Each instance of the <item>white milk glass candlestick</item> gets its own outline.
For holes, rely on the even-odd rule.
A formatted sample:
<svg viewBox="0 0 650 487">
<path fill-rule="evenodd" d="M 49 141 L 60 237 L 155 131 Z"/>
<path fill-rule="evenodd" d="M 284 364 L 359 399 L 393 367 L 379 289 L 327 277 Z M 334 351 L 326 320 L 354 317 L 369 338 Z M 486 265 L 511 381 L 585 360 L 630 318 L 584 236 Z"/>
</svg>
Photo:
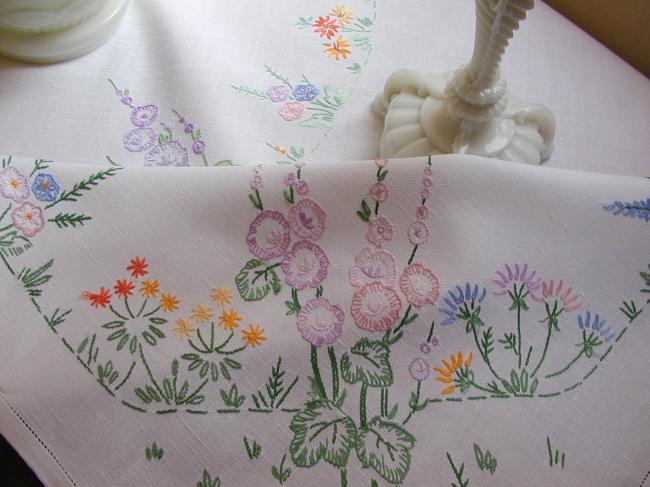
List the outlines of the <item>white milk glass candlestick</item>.
<svg viewBox="0 0 650 487">
<path fill-rule="evenodd" d="M 385 85 L 384 91 L 377 96 L 374 107 L 377 114 L 384 117 L 385 123 L 380 142 L 380 155 L 385 158 L 408 157 L 448 153 L 471 154 L 537 165 L 551 155 L 556 122 L 553 115 L 546 107 L 534 104 L 527 104 L 508 93 L 506 80 L 501 77 L 500 62 L 510 39 L 529 9 L 533 8 L 533 0 L 476 0 L 476 27 L 474 51 L 470 62 L 453 73 L 442 74 L 425 74 L 411 70 L 401 70 L 392 74 Z"/>
</svg>

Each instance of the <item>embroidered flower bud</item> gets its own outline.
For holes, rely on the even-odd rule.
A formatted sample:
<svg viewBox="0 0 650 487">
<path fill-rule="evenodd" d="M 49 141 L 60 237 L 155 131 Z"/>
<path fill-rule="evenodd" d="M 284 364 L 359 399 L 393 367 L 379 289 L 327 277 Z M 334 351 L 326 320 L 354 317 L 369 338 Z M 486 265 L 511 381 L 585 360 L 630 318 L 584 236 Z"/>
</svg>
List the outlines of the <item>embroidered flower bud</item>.
<svg viewBox="0 0 650 487">
<path fill-rule="evenodd" d="M 423 205 L 418 207 L 416 211 L 416 215 L 417 219 L 423 221 L 427 219 L 429 214 L 428 209 L 426 206 Z"/>
<path fill-rule="evenodd" d="M 431 349 L 431 348 L 429 344 L 430 343 L 425 342 L 421 343 L 420 348 L 421 353 L 426 354 L 430 353 Z"/>
<path fill-rule="evenodd" d="M 412 378 L 417 381 L 422 381 L 428 378 L 430 374 L 430 367 L 426 360 L 419 358 L 414 359 L 409 366 L 409 372 Z"/>
<path fill-rule="evenodd" d="M 126 105 L 131 105 L 132 101 L 133 101 L 131 97 L 125 96 L 124 95 L 121 99 L 121 102 Z"/>
<path fill-rule="evenodd" d="M 189 123 L 188 122 L 185 126 L 184 131 L 187 133 L 192 133 L 194 129 L 194 128 L 193 124 Z"/>
<path fill-rule="evenodd" d="M 258 190 L 262 188 L 263 186 L 263 181 L 260 175 L 256 174 L 252 176 L 250 181 L 250 185 L 253 190 Z"/>
<path fill-rule="evenodd" d="M 284 180 L 284 184 L 287 186 L 291 186 L 295 183 L 296 179 L 294 173 L 289 173 L 285 176 Z"/>
<path fill-rule="evenodd" d="M 430 342 L 432 346 L 437 346 L 439 345 L 439 341 L 437 337 L 433 336 Z"/>
<path fill-rule="evenodd" d="M 198 155 L 202 155 L 205 151 L 206 144 L 201 140 L 198 140 L 193 143 L 192 149 L 194 153 Z"/>
<path fill-rule="evenodd" d="M 295 184 L 295 188 L 298 193 L 303 195 L 308 193 L 309 191 L 309 187 L 306 181 L 302 180 L 297 180 Z"/>
</svg>

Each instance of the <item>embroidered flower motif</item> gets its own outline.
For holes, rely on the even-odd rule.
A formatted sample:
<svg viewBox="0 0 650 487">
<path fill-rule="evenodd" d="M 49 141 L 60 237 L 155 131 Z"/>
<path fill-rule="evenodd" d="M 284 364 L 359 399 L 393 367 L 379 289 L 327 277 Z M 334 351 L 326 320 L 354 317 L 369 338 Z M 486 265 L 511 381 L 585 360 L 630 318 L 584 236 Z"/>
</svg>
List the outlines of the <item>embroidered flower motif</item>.
<svg viewBox="0 0 650 487">
<path fill-rule="evenodd" d="M 0 193 L 4 197 L 18 203 L 26 199 L 29 195 L 28 179 L 14 167 L 9 166 L 0 171 Z"/>
<path fill-rule="evenodd" d="M 311 84 L 302 84 L 296 86 L 293 90 L 293 97 L 298 101 L 311 101 L 318 97 L 320 91 L 316 87 Z"/>
<path fill-rule="evenodd" d="M 190 337 L 196 329 L 190 322 L 185 319 L 180 318 L 176 320 L 176 327 L 172 331 L 176 336 L 182 340 L 183 338 Z"/>
<path fill-rule="evenodd" d="M 385 167 L 389 164 L 389 160 L 385 159 L 378 159 L 374 161 L 377 166 L 380 167 Z"/>
<path fill-rule="evenodd" d="M 50 202 L 55 201 L 60 191 L 60 187 L 52 175 L 44 173 L 39 173 L 35 178 L 31 188 L 34 195 L 39 201 Z"/>
<path fill-rule="evenodd" d="M 238 313 L 238 309 L 233 308 L 229 310 L 224 310 L 219 317 L 219 325 L 227 330 L 233 330 L 239 327 L 239 322 L 243 319 Z"/>
<path fill-rule="evenodd" d="M 285 176 L 284 180 L 284 184 L 287 186 L 293 186 L 296 180 L 295 174 L 293 173 L 289 173 Z"/>
<path fill-rule="evenodd" d="M 132 295 L 135 287 L 134 283 L 125 279 L 118 279 L 115 284 L 114 289 L 116 295 L 121 298 L 126 298 Z"/>
<path fill-rule="evenodd" d="M 532 293 L 538 290 L 541 284 L 541 279 L 536 276 L 536 271 L 529 272 L 527 263 L 525 263 L 520 267 L 516 262 L 513 266 L 505 264 L 504 269 L 496 271 L 497 278 L 492 281 L 499 286 L 499 290 L 495 291 L 493 295 L 506 295 L 509 291 L 507 286 L 511 283 L 519 283 L 524 285 L 528 292 Z"/>
<path fill-rule="evenodd" d="M 178 141 L 170 141 L 159 145 L 150 150 L 145 156 L 145 166 L 188 166 L 188 161 L 189 159 L 188 152 Z"/>
<path fill-rule="evenodd" d="M 141 295 L 146 298 L 153 298 L 158 294 L 159 290 L 159 284 L 158 280 L 143 279 L 140 291 Z"/>
<path fill-rule="evenodd" d="M 458 319 L 471 319 L 471 316 L 468 316 L 468 310 L 473 309 L 475 304 L 481 304 L 485 297 L 487 292 L 486 288 L 479 288 L 477 283 L 472 287 L 470 283 L 466 283 L 464 290 L 461 286 L 456 286 L 457 295 L 453 290 L 449 290 L 443 300 L 447 306 L 438 310 L 448 316 L 440 323 L 443 325 L 449 325 L 453 323 Z"/>
<path fill-rule="evenodd" d="M 288 212 L 288 219 L 294 232 L 300 236 L 314 241 L 318 240 L 324 233 L 326 222 L 326 213 L 317 202 L 309 198 L 303 198 L 297 203 L 291 206 Z"/>
<path fill-rule="evenodd" d="M 255 174 L 251 177 L 250 181 L 250 185 L 251 189 L 256 190 L 260 190 L 263 186 L 263 181 L 262 177 L 258 174 Z"/>
<path fill-rule="evenodd" d="M 268 338 L 263 335 L 264 330 L 261 326 L 249 324 L 249 330 L 242 330 L 242 340 L 249 346 L 255 347 L 261 345 L 263 341 L 264 341 Z"/>
<path fill-rule="evenodd" d="M 344 312 L 338 305 L 334 305 L 324 298 L 314 298 L 309 301 L 303 306 L 298 314 L 297 323 L 297 327 L 303 338 L 312 345 L 319 347 L 332 344 L 341 336 L 344 319 Z"/>
<path fill-rule="evenodd" d="M 217 303 L 222 307 L 230 303 L 233 297 L 233 292 L 230 288 L 226 286 L 221 286 L 223 287 L 212 288 L 211 299 Z"/>
<path fill-rule="evenodd" d="M 425 380 L 429 377 L 430 373 L 430 367 L 426 360 L 422 358 L 415 358 L 410 364 L 408 369 L 410 374 L 413 379 L 420 382 Z"/>
<path fill-rule="evenodd" d="M 192 151 L 197 155 L 201 155 L 204 154 L 206 146 L 205 142 L 201 140 L 197 140 L 193 143 L 192 147 Z"/>
<path fill-rule="evenodd" d="M 131 152 L 142 152 L 154 146 L 157 140 L 157 133 L 151 128 L 135 128 L 123 136 L 123 145 L 125 149 Z"/>
<path fill-rule="evenodd" d="M 395 291 L 382 285 L 378 282 L 371 282 L 355 292 L 352 299 L 351 310 L 351 314 L 356 324 L 361 328 L 368 331 L 383 332 L 393 325 L 398 318 L 401 307 L 401 300 Z"/>
<path fill-rule="evenodd" d="M 610 212 L 615 215 L 621 215 L 633 218 L 638 218 L 646 221 L 646 222 L 650 221 L 650 198 L 625 202 L 619 201 L 615 201 L 611 204 L 603 206 L 603 209 Z"/>
<path fill-rule="evenodd" d="M 122 104 L 129 106 L 131 105 L 133 101 L 132 97 L 126 96 L 122 96 L 120 100 Z"/>
<path fill-rule="evenodd" d="M 421 353 L 426 354 L 430 353 L 431 349 L 430 343 L 424 342 L 422 343 L 421 343 L 419 348 L 420 348 Z"/>
<path fill-rule="evenodd" d="M 273 149 L 277 152 L 283 155 L 285 155 L 287 154 L 287 150 L 279 146 L 274 146 Z"/>
<path fill-rule="evenodd" d="M 431 195 L 431 190 L 428 188 L 422 188 L 420 195 L 422 199 L 428 199 Z"/>
<path fill-rule="evenodd" d="M 312 25 L 315 33 L 318 33 L 320 38 L 327 37 L 325 38 L 330 39 L 336 35 L 339 28 L 336 18 L 331 19 L 329 15 L 324 17 L 320 16 Z"/>
<path fill-rule="evenodd" d="M 395 259 L 393 255 L 381 249 L 378 250 L 366 245 L 355 258 L 354 262 L 350 267 L 348 273 L 351 286 L 358 288 L 372 282 L 378 282 L 384 286 L 390 288 L 394 286 L 396 279 L 396 272 Z"/>
<path fill-rule="evenodd" d="M 354 12 L 348 6 L 342 5 L 334 8 L 330 13 L 330 15 L 338 19 L 338 21 L 341 26 L 345 26 L 354 19 Z"/>
<path fill-rule="evenodd" d="M 288 285 L 298 290 L 303 290 L 309 287 L 314 288 L 318 287 L 327 276 L 329 261 L 327 257 L 321 248 L 315 244 L 307 240 L 303 240 L 294 244 L 291 250 L 284 255 L 282 263 L 282 269 L 285 274 L 285 280 Z"/>
<path fill-rule="evenodd" d="M 427 242 L 429 234 L 428 227 L 424 222 L 420 221 L 414 221 L 409 225 L 407 233 L 409 241 L 414 245 L 421 245 Z"/>
<path fill-rule="evenodd" d="M 194 128 L 194 125 L 191 123 L 187 123 L 184 127 L 184 132 L 189 134 L 193 132 Z"/>
<path fill-rule="evenodd" d="M 303 180 L 297 180 L 294 186 L 296 190 L 299 194 L 304 195 L 308 193 L 309 191 L 309 187 L 307 182 Z"/>
<path fill-rule="evenodd" d="M 156 105 L 150 104 L 149 105 L 141 106 L 134 108 L 131 113 L 131 121 L 134 126 L 139 127 L 145 127 L 150 125 L 158 118 L 159 109 Z"/>
<path fill-rule="evenodd" d="M 387 186 L 382 182 L 376 182 L 369 188 L 369 193 L 373 200 L 380 203 L 384 202 L 388 198 L 389 194 L 389 190 Z"/>
<path fill-rule="evenodd" d="M 272 210 L 265 210 L 260 213 L 250 225 L 246 241 L 250 251 L 257 257 L 263 260 L 268 260 L 282 256 L 286 251 L 290 244 L 290 226 L 283 214 L 278 211 Z"/>
<path fill-rule="evenodd" d="M 423 205 L 422 205 L 417 208 L 416 213 L 416 218 L 419 220 L 423 221 L 427 219 L 429 214 L 429 211 L 427 207 Z"/>
<path fill-rule="evenodd" d="M 294 167 L 298 168 L 296 169 L 301 169 L 305 166 L 305 162 L 301 161 L 298 161 L 294 163 Z"/>
<path fill-rule="evenodd" d="M 283 102 L 287 100 L 289 96 L 289 91 L 286 85 L 278 85 L 277 86 L 273 86 L 269 88 L 266 92 L 267 95 L 272 102 Z"/>
<path fill-rule="evenodd" d="M 463 362 L 463 354 L 459 351 L 456 356 L 452 352 L 450 355 L 450 362 L 444 359 L 441 361 L 445 368 L 434 367 L 433 370 L 437 371 L 440 375 L 435 379 L 441 382 L 448 385 L 442 389 L 441 393 L 446 395 L 452 393 L 456 390 L 456 386 L 454 383 L 453 375 L 458 369 L 463 368 L 468 369 L 471 365 L 473 358 L 473 353 L 470 352 L 467 359 Z"/>
<path fill-rule="evenodd" d="M 148 274 L 148 269 L 147 271 L 148 264 L 144 258 L 134 257 L 136 258 L 131 259 L 129 267 L 128 265 L 126 270 L 131 271 L 132 277 L 137 278 Z"/>
<path fill-rule="evenodd" d="M 572 287 L 564 288 L 564 284 L 562 279 L 556 285 L 553 280 L 542 282 L 541 292 L 535 294 L 531 294 L 532 299 L 538 302 L 546 302 L 552 299 L 560 301 L 563 305 L 566 311 L 573 311 L 578 309 L 581 305 L 577 294 L 572 291 Z"/>
<path fill-rule="evenodd" d="M 346 59 L 351 52 L 349 49 L 350 45 L 348 41 L 342 37 L 339 36 L 334 42 L 328 43 L 323 43 L 323 46 L 326 48 L 324 52 L 330 57 L 340 60 L 341 58 Z"/>
<path fill-rule="evenodd" d="M 101 287 L 99 292 L 95 293 L 86 291 L 82 293 L 82 297 L 90 302 L 91 306 L 97 308 L 101 307 L 104 308 L 111 303 L 111 295 L 109 289 Z"/>
<path fill-rule="evenodd" d="M 213 312 L 211 308 L 207 306 L 201 304 L 197 304 L 192 310 L 190 315 L 190 319 L 198 323 L 204 323 L 210 321 L 213 317 Z"/>
<path fill-rule="evenodd" d="M 419 263 L 413 263 L 406 268 L 400 278 L 400 288 L 406 297 L 408 303 L 418 308 L 425 304 L 433 304 L 437 301 L 439 284 L 438 280 L 434 273 Z"/>
<path fill-rule="evenodd" d="M 287 121 L 293 121 L 302 118 L 304 114 L 305 108 L 303 104 L 299 102 L 287 102 L 280 108 L 279 113 L 282 118 Z"/>
<path fill-rule="evenodd" d="M 167 293 L 162 293 L 160 296 L 160 305 L 164 312 L 169 312 L 174 311 L 178 309 L 178 305 L 180 304 L 180 301 L 175 295 Z"/>
<path fill-rule="evenodd" d="M 24 202 L 12 211 L 11 215 L 14 226 L 26 236 L 31 238 L 43 229 L 45 222 L 42 209 L 39 207 L 29 202 Z"/>
<path fill-rule="evenodd" d="M 388 218 L 382 215 L 370 219 L 367 234 L 368 241 L 377 247 L 381 247 L 385 243 L 389 242 L 393 236 L 393 228 L 392 224 Z"/>
<path fill-rule="evenodd" d="M 606 320 L 600 318 L 599 314 L 594 314 L 592 322 L 592 316 L 590 311 L 586 311 L 584 316 L 578 315 L 577 319 L 578 325 L 581 330 L 592 330 L 598 333 L 605 342 L 610 342 L 616 335 L 611 326 L 604 327 Z"/>
</svg>

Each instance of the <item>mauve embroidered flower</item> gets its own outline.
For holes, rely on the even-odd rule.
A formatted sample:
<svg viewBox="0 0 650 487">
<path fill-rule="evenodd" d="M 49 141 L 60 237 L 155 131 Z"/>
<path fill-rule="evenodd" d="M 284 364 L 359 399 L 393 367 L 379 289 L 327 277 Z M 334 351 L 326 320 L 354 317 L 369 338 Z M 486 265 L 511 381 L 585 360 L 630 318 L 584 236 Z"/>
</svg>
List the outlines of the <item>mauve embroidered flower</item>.
<svg viewBox="0 0 650 487">
<path fill-rule="evenodd" d="M 278 211 L 272 210 L 265 210 L 260 213 L 250 225 L 246 241 L 250 251 L 257 257 L 263 260 L 268 260 L 282 256 L 286 251 L 290 244 L 290 226 L 283 214 Z"/>
<path fill-rule="evenodd" d="M 400 288 L 405 296 L 408 303 L 418 308 L 425 304 L 435 304 L 437 300 L 439 291 L 439 283 L 437 278 L 433 272 L 419 263 L 415 263 L 408 266 L 404 271 L 399 282 Z"/>
<path fill-rule="evenodd" d="M 158 106 L 152 104 L 148 104 L 150 105 L 141 106 L 134 108 L 131 113 L 131 121 L 134 126 L 139 127 L 144 127 L 148 126 L 156 120 L 158 116 L 159 112 Z"/>
<path fill-rule="evenodd" d="M 305 107 L 299 102 L 288 102 L 283 105 L 279 111 L 280 116 L 287 121 L 292 121 L 296 120 L 300 118 L 304 115 Z"/>
<path fill-rule="evenodd" d="M 8 166 L 0 171 L 0 193 L 4 197 L 18 203 L 26 199 L 29 195 L 28 179 L 19 171 L 15 167 Z"/>
<path fill-rule="evenodd" d="M 350 283 L 353 287 L 362 287 L 367 284 L 373 282 L 378 282 L 387 287 L 392 288 L 396 280 L 396 270 L 395 259 L 392 254 L 380 249 L 378 250 L 366 245 L 355 258 L 354 262 L 350 267 L 348 272 Z"/>
<path fill-rule="evenodd" d="M 311 101 L 315 99 L 319 95 L 320 91 L 314 86 L 310 84 L 302 84 L 296 86 L 293 91 L 293 97 L 298 101 Z"/>
<path fill-rule="evenodd" d="M 157 140 L 157 133 L 151 128 L 137 128 L 128 132 L 123 138 L 123 144 L 126 150 L 133 152 L 141 152 L 154 146 Z"/>
<path fill-rule="evenodd" d="M 416 358 L 410 363 L 409 368 L 409 372 L 412 378 L 417 381 L 424 381 L 429 377 L 430 373 L 430 366 L 427 361 L 422 358 Z"/>
<path fill-rule="evenodd" d="M 499 290 L 494 292 L 495 295 L 504 295 L 509 292 L 508 285 L 511 283 L 519 283 L 524 285 L 529 293 L 532 293 L 538 290 L 541 285 L 541 278 L 537 276 L 536 271 L 531 271 L 528 267 L 528 263 L 524 263 L 520 266 L 517 262 L 513 265 L 505 264 L 503 270 L 496 270 L 497 278 L 492 281 L 499 286 Z"/>
<path fill-rule="evenodd" d="M 416 215 L 417 219 L 423 221 L 427 219 L 429 214 L 429 211 L 427 207 L 423 205 L 422 205 L 418 207 L 416 211 Z"/>
<path fill-rule="evenodd" d="M 389 189 L 384 183 L 380 182 L 376 182 L 369 188 L 369 193 L 373 200 L 380 203 L 385 201 L 389 195 Z"/>
<path fill-rule="evenodd" d="M 284 85 L 276 85 L 278 86 L 273 86 L 269 88 L 266 92 L 267 95 L 272 102 L 281 102 L 286 101 L 289 95 L 289 89 Z"/>
<path fill-rule="evenodd" d="M 428 239 L 429 233 L 427 226 L 424 222 L 420 221 L 413 221 L 409 226 L 407 231 L 409 240 L 411 244 L 416 245 L 420 245 L 426 243 Z"/>
<path fill-rule="evenodd" d="M 192 149 L 195 154 L 200 155 L 204 154 L 206 146 L 205 142 L 201 140 L 198 140 L 193 143 Z"/>
<path fill-rule="evenodd" d="M 251 189 L 256 190 L 260 190 L 263 186 L 263 181 L 262 177 L 258 174 L 255 174 L 251 177 L 250 184 Z"/>
<path fill-rule="evenodd" d="M 285 280 L 288 285 L 298 290 L 303 290 L 307 288 L 317 288 L 327 276 L 329 261 L 322 249 L 314 243 L 307 240 L 303 240 L 294 244 L 291 250 L 284 255 L 282 263 L 282 269 L 285 274 Z"/>
<path fill-rule="evenodd" d="M 14 226 L 26 236 L 31 238 L 43 229 L 45 222 L 42 209 L 39 207 L 29 202 L 24 202 L 12 211 L 11 215 Z"/>
<path fill-rule="evenodd" d="M 296 190 L 299 194 L 304 195 L 308 193 L 309 191 L 309 186 L 307 182 L 303 180 L 297 180 L 294 185 L 294 186 Z"/>
<path fill-rule="evenodd" d="M 326 213 L 317 202 L 310 198 L 302 198 L 299 202 L 291 206 L 288 212 L 288 219 L 294 232 L 300 236 L 314 241 L 318 240 L 323 234 L 326 224 Z"/>
<path fill-rule="evenodd" d="M 303 306 L 298 314 L 297 323 L 297 327 L 303 338 L 312 345 L 319 347 L 332 344 L 341 336 L 344 319 L 344 312 L 338 305 L 334 305 L 324 298 L 314 298 L 309 301 Z"/>
<path fill-rule="evenodd" d="M 295 183 L 296 179 L 294 173 L 288 173 L 284 178 L 284 184 L 287 186 L 291 186 Z"/>
<path fill-rule="evenodd" d="M 373 218 L 369 222 L 369 227 L 367 233 L 367 240 L 375 245 L 375 246 L 380 247 L 385 243 L 390 241 L 393 236 L 393 227 L 389 219 L 383 215 Z"/>
<path fill-rule="evenodd" d="M 381 332 L 385 331 L 397 321 L 401 307 L 401 300 L 395 291 L 382 285 L 378 282 L 373 282 L 366 285 L 354 293 L 351 305 L 351 314 L 356 324 L 361 328 L 368 331 Z"/>
<path fill-rule="evenodd" d="M 145 156 L 145 166 L 188 166 L 188 152 L 178 141 L 171 141 L 159 145 L 150 150 Z"/>
<path fill-rule="evenodd" d="M 194 127 L 192 123 L 189 123 L 185 125 L 184 130 L 187 133 L 192 133 L 194 129 Z"/>
<path fill-rule="evenodd" d="M 40 201 L 50 202 L 56 200 L 60 190 L 60 187 L 52 175 L 44 173 L 39 173 L 35 178 L 32 187 L 32 191 L 36 198 Z"/>
<path fill-rule="evenodd" d="M 133 100 L 131 97 L 127 96 L 121 98 L 121 102 L 126 105 L 128 105 L 130 106 L 133 101 Z"/>
<path fill-rule="evenodd" d="M 377 166 L 380 167 L 384 167 L 388 165 L 389 164 L 389 160 L 385 159 L 378 159 L 374 161 Z"/>
</svg>

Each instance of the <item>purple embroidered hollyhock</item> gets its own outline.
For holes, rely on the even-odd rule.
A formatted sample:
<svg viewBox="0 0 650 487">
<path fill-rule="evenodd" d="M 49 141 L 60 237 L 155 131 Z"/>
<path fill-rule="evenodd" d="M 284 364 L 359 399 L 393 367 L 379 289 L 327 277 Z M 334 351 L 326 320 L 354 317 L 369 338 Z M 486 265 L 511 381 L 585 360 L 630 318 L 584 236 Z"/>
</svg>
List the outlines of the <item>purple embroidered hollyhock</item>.
<svg viewBox="0 0 650 487">
<path fill-rule="evenodd" d="M 303 240 L 294 244 L 291 250 L 284 255 L 282 263 L 282 269 L 285 274 L 285 280 L 288 285 L 298 290 L 303 290 L 307 288 L 317 288 L 327 276 L 329 261 L 323 250 L 314 243 L 307 240 Z"/>
<path fill-rule="evenodd" d="M 282 256 L 287 250 L 290 244 L 290 228 L 289 223 L 281 212 L 273 210 L 265 210 L 260 213 L 250 225 L 246 241 L 250 251 L 257 257 L 263 260 L 268 260 Z"/>
<path fill-rule="evenodd" d="M 311 84 L 302 84 L 296 86 L 293 91 L 293 97 L 298 101 L 311 101 L 315 99 L 320 93 L 320 92 L 316 87 Z"/>
<path fill-rule="evenodd" d="M 145 156 L 145 166 L 188 166 L 188 152 L 178 141 L 171 141 L 159 145 L 150 150 Z"/>
<path fill-rule="evenodd" d="M 157 133 L 151 128 L 135 128 L 123 136 L 123 144 L 125 149 L 131 152 L 142 152 L 154 146 L 157 140 Z"/>
<path fill-rule="evenodd" d="M 289 89 L 284 85 L 279 85 L 277 86 L 273 86 L 269 88 L 266 92 L 267 95 L 272 102 L 282 102 L 286 101 L 289 95 Z"/>
<path fill-rule="evenodd" d="M 297 323 L 297 327 L 304 339 L 311 344 L 317 347 L 334 343 L 341 336 L 344 319 L 344 312 L 338 305 L 334 305 L 324 298 L 314 298 L 307 302 L 301 309 L 298 315 Z"/>
<path fill-rule="evenodd" d="M 193 143 L 192 149 L 195 154 L 200 155 L 204 154 L 206 146 L 205 142 L 201 140 L 198 140 Z"/>
<path fill-rule="evenodd" d="M 134 126 L 139 127 L 145 127 L 150 125 L 156 120 L 158 116 L 159 110 L 158 106 L 151 104 L 150 105 L 140 106 L 133 109 L 131 113 L 131 121 Z"/>
<path fill-rule="evenodd" d="M 317 202 L 310 198 L 302 198 L 299 202 L 291 206 L 288 213 L 288 218 L 294 232 L 301 237 L 316 241 L 323 235 L 326 223 L 326 213 Z"/>
</svg>

